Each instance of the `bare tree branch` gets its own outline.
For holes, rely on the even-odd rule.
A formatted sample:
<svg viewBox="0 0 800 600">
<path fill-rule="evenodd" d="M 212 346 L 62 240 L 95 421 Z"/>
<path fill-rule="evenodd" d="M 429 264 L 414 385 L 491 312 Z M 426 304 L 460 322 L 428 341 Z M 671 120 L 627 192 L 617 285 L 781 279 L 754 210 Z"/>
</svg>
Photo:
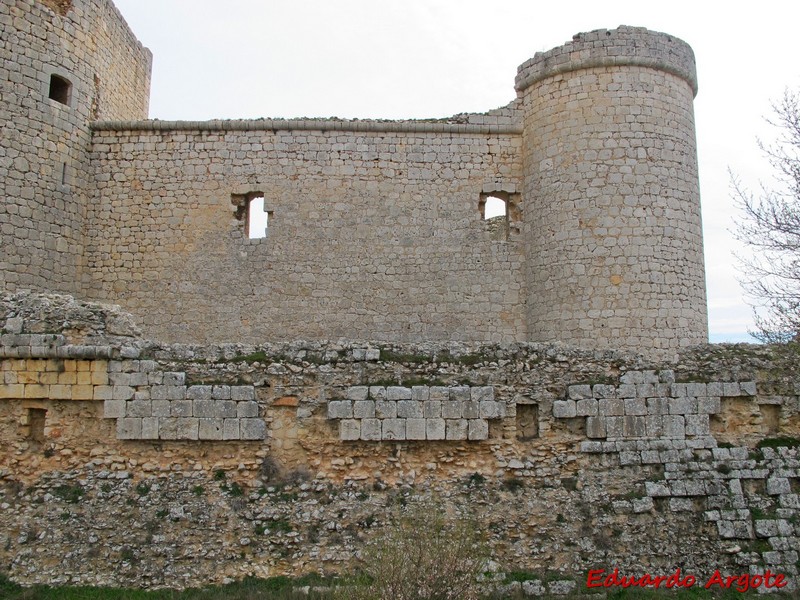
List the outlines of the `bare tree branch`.
<svg viewBox="0 0 800 600">
<path fill-rule="evenodd" d="M 764 342 L 783 342 L 800 339 L 800 94 L 787 90 L 780 101 L 773 104 L 773 117 L 767 121 L 779 130 L 778 139 L 770 145 L 759 141 L 759 146 L 775 171 L 775 188 L 763 187 L 757 196 L 743 186 L 735 175 L 731 175 L 734 200 L 743 214 L 733 234 L 751 249 L 752 254 L 737 257 L 743 287 L 759 303 L 754 316 L 757 330 L 752 334 Z"/>
</svg>

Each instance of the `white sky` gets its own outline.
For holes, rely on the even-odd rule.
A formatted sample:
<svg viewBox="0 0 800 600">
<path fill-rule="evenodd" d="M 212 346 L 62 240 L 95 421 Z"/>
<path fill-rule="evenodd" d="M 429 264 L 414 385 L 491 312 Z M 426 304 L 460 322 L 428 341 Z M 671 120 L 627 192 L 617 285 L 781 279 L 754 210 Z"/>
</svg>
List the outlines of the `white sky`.
<svg viewBox="0 0 800 600">
<path fill-rule="evenodd" d="M 751 312 L 737 282 L 733 253 L 738 247 L 730 232 L 736 212 L 731 201 L 729 167 L 751 188 L 770 181 L 771 173 L 756 144 L 756 137 L 771 141 L 776 133 L 765 121 L 772 100 L 778 99 L 786 87 L 800 89 L 800 44 L 798 40 L 800 1 L 727 2 L 674 0 L 670 2 L 573 0 L 567 3 L 507 0 L 494 4 L 470 0 L 114 0 L 135 33 L 154 54 L 150 118 L 192 120 L 273 117 L 441 118 L 462 112 L 483 112 L 509 103 L 515 96 L 513 84 L 517 66 L 536 53 L 565 43 L 576 33 L 626 24 L 667 32 L 690 43 L 697 59 L 699 93 L 695 101 L 711 337 L 712 341 L 739 340 L 752 325 Z"/>
</svg>

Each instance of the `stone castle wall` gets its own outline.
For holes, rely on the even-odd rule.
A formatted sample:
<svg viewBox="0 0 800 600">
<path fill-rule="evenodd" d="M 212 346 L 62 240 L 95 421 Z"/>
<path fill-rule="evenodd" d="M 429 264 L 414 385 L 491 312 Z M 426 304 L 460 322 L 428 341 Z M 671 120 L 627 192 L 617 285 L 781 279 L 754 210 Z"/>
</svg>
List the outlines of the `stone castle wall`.
<svg viewBox="0 0 800 600">
<path fill-rule="evenodd" d="M 102 125 L 95 131 L 91 156 L 97 188 L 90 204 L 86 253 L 89 296 L 107 301 L 124 298 L 126 307 L 142 317 L 143 328 L 170 341 L 212 342 L 336 338 L 397 340 L 440 339 L 511 341 L 525 339 L 524 301 L 521 248 L 512 240 L 496 240 L 478 208 L 483 191 L 515 192 L 520 184 L 520 138 L 511 124 L 247 121 L 203 124 L 145 123 Z M 248 239 L 244 215 L 231 199 L 260 191 L 270 214 L 265 239 Z"/>
<path fill-rule="evenodd" d="M 18 294 L 0 299 L 0 437 L 0 567 L 16 581 L 187 587 L 239 577 L 356 570 L 358 551 L 388 525 L 398 506 L 428 498 L 453 513 L 477 518 L 500 571 L 553 572 L 584 587 L 587 569 L 618 569 L 630 575 L 670 575 L 677 567 L 702 579 L 719 569 L 727 575 L 782 573 L 796 590 L 800 533 L 800 403 L 796 350 L 789 347 L 707 346 L 684 352 L 676 362 L 664 363 L 617 352 L 589 352 L 560 345 L 447 343 L 385 344 L 302 342 L 252 345 L 165 345 L 140 338 L 130 317 L 115 309 L 74 301 L 71 297 Z"/>
<path fill-rule="evenodd" d="M 637 27 L 594 31 L 520 66 L 516 101 L 483 115 L 461 115 L 438 121 L 280 120 L 168 122 L 146 120 L 150 59 L 109 1 L 41 2 L 30 0 L 3 7 L 9 27 L 7 54 L 22 49 L 23 60 L 6 59 L 6 80 L 10 89 L 4 138 L 6 186 L 2 272 L 6 289 L 63 290 L 101 301 L 123 302 L 151 336 L 167 341 L 204 342 L 347 338 L 402 342 L 430 340 L 568 342 L 587 347 L 624 348 L 664 355 L 706 340 L 707 330 L 692 101 L 697 86 L 692 51 L 683 41 Z M 266 239 L 247 239 L 248 201 L 263 196 L 269 220 Z M 67 103 L 46 97 L 53 73 L 73 83 Z M 486 199 L 493 195 L 506 202 L 506 217 L 497 222 L 484 220 Z"/>
<path fill-rule="evenodd" d="M 34 288 L 81 292 L 80 273 L 83 263 L 85 214 L 93 181 L 89 171 L 88 152 L 91 136 L 89 122 L 99 119 L 147 118 L 151 54 L 139 44 L 110 0 L 76 0 L 61 3 L 20 0 L 0 4 L 0 83 L 3 101 L 0 110 L 0 227 L 0 281 L 5 289 Z M 72 85 L 59 100 L 50 98 L 51 78 L 54 74 Z"/>
</svg>

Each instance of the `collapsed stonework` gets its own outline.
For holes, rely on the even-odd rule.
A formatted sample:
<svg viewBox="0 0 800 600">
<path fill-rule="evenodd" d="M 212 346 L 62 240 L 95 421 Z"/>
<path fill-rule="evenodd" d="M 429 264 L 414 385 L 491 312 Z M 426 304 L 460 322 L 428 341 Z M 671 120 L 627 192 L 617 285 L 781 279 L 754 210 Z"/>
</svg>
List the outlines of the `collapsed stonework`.
<svg viewBox="0 0 800 600">
<path fill-rule="evenodd" d="M 796 590 L 800 531 L 800 392 L 795 348 L 720 344 L 693 348 L 671 364 L 617 351 L 588 351 L 555 344 L 375 343 L 307 341 L 273 344 L 181 345 L 147 341 L 117 308 L 76 301 L 69 297 L 18 293 L 0 299 L 0 436 L 4 441 L 0 457 L 0 564 L 15 581 L 185 586 L 240 577 L 356 570 L 358 550 L 387 526 L 395 506 L 432 498 L 454 514 L 473 515 L 484 526 L 495 563 L 503 570 L 552 571 L 585 587 L 585 572 L 599 568 L 670 575 L 677 567 L 701 579 L 719 569 L 728 574 L 782 572 Z"/>
</svg>

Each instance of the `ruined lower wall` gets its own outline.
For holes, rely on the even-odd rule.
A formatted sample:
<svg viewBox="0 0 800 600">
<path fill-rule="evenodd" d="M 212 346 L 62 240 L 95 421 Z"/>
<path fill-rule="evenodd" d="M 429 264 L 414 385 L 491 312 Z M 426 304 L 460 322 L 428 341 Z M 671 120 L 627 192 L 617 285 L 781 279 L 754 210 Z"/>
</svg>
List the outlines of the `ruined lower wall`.
<svg viewBox="0 0 800 600">
<path fill-rule="evenodd" d="M 588 569 L 670 575 L 677 568 L 702 580 L 718 569 L 728 575 L 782 573 L 796 590 L 800 528 L 800 458 L 790 439 L 800 436 L 796 348 L 706 345 L 686 352 L 675 363 L 659 364 L 613 352 L 587 352 L 556 345 L 439 343 L 392 345 L 358 342 L 296 342 L 255 345 L 166 345 L 143 340 L 126 313 L 64 297 L 17 294 L 0 300 L 0 439 L 0 569 L 19 582 L 109 583 L 180 587 L 239 577 L 357 570 L 357 553 L 387 525 L 396 507 L 430 497 L 453 512 L 478 518 L 499 570 L 556 571 L 584 586 Z"/>
</svg>

